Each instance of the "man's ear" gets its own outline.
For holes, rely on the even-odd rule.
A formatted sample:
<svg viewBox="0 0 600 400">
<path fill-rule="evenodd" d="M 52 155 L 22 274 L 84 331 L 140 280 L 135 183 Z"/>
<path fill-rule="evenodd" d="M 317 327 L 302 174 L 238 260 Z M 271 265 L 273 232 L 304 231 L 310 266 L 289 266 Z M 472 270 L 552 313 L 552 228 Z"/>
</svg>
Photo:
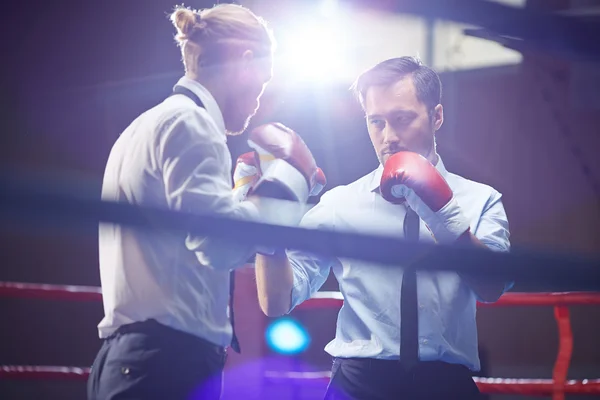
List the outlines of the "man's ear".
<svg viewBox="0 0 600 400">
<path fill-rule="evenodd" d="M 433 113 L 432 119 L 434 130 L 434 131 L 438 131 L 441 127 L 443 123 L 444 118 L 443 111 L 443 107 L 440 103 L 434 108 Z"/>
<path fill-rule="evenodd" d="M 254 60 L 255 56 L 253 52 L 253 51 L 248 49 L 243 52 L 242 57 L 242 62 L 244 69 L 249 69 L 251 64 Z"/>
</svg>

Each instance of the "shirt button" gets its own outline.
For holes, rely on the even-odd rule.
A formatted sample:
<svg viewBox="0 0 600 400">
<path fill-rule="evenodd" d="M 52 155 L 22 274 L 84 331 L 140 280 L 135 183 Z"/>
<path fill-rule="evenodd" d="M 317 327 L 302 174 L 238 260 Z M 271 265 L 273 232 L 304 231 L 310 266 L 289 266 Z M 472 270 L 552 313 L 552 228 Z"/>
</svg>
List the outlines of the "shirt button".
<svg viewBox="0 0 600 400">
<path fill-rule="evenodd" d="M 423 310 L 425 307 L 423 304 L 420 304 L 419 307 L 419 309 Z"/>
</svg>

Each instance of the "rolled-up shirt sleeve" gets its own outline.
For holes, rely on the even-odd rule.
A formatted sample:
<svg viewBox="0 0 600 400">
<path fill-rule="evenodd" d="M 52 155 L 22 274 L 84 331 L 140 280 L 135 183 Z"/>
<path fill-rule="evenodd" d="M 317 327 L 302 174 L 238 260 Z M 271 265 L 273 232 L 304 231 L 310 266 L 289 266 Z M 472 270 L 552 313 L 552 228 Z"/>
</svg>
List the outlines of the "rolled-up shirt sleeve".
<svg viewBox="0 0 600 400">
<path fill-rule="evenodd" d="M 479 240 L 483 244 L 493 251 L 497 251 L 506 252 L 510 251 L 510 236 L 509 225 L 507 215 L 502 202 L 502 194 L 494 190 L 484 208 L 476 230 L 475 235 Z M 505 286 L 505 292 L 514 286 L 514 282 L 507 282 Z"/>
<path fill-rule="evenodd" d="M 330 257 L 303 251 L 292 249 L 287 250 L 288 258 L 293 271 L 293 284 L 291 296 L 291 304 L 288 313 L 301 303 L 310 298 L 319 290 L 328 278 L 330 270 L 339 260 L 335 257 Z M 334 223 L 335 219 L 335 209 L 332 204 L 332 198 L 328 192 L 322 196 L 320 203 L 315 206 L 305 214 L 300 224 L 301 227 L 311 229 L 320 229 L 331 230 L 335 229 Z"/>
<path fill-rule="evenodd" d="M 250 220 L 258 220 L 258 211 L 255 205 L 249 201 L 235 202 L 232 193 L 231 169 L 232 163 L 224 134 L 220 132 L 211 119 L 203 115 L 200 110 L 191 109 L 179 112 L 163 124 L 160 129 L 157 159 L 160 167 L 168 207 L 174 210 L 199 214 L 216 214 L 231 218 Z M 197 236 L 188 234 L 185 240 L 186 248 L 195 253 L 202 264 L 219 269 L 231 269 L 242 266 L 254 251 L 253 246 L 228 241 L 220 238 Z"/>
</svg>

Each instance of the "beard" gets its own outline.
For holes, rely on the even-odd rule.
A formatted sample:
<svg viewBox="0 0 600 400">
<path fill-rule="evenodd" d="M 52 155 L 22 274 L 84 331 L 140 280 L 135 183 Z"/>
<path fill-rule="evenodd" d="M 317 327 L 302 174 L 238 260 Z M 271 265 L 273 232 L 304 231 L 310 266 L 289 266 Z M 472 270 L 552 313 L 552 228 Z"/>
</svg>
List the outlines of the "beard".
<svg viewBox="0 0 600 400">
<path fill-rule="evenodd" d="M 226 134 L 230 136 L 236 136 L 242 134 L 248 127 L 252 118 L 256 114 L 256 110 L 250 113 L 246 112 L 242 112 L 241 108 L 234 103 L 229 107 L 227 112 L 224 115 Z"/>
<path fill-rule="evenodd" d="M 388 147 L 386 147 L 378 153 L 378 157 L 379 161 L 382 165 L 384 165 L 388 158 L 395 154 L 402 151 L 414 151 L 410 149 L 402 146 L 398 146 L 392 145 Z"/>
<path fill-rule="evenodd" d="M 378 159 L 381 165 L 385 165 L 385 163 L 389 157 L 399 152 L 404 151 L 413 152 L 421 155 L 433 163 L 437 158 L 435 147 L 435 140 L 430 141 L 432 142 L 424 143 L 419 149 L 406 147 L 392 144 L 391 146 L 385 147 L 377 154 Z"/>
<path fill-rule="evenodd" d="M 226 134 L 229 136 L 237 136 L 242 134 L 248 127 L 251 121 L 252 115 L 250 115 L 243 118 L 229 119 L 230 123 L 226 123 Z"/>
<path fill-rule="evenodd" d="M 258 101 L 256 101 L 256 105 L 253 110 L 248 111 L 250 107 L 248 107 L 248 101 L 244 101 L 245 98 L 249 98 L 241 92 L 239 96 L 233 96 L 232 100 L 228 104 L 226 111 L 224 115 L 226 130 L 226 134 L 230 136 L 236 136 L 242 134 L 248 127 L 252 119 L 257 112 L 259 107 Z"/>
</svg>

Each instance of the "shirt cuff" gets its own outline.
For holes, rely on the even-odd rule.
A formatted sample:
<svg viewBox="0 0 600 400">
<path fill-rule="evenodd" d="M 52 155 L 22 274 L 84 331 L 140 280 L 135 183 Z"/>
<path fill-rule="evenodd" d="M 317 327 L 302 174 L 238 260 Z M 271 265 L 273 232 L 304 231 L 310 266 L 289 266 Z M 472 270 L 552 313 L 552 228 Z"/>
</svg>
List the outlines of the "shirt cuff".
<svg viewBox="0 0 600 400">
<path fill-rule="evenodd" d="M 286 314 L 289 314 L 296 307 L 300 304 L 307 300 L 310 296 L 310 292 L 307 283 L 303 277 L 299 276 L 292 264 L 293 276 L 293 284 L 291 292 L 290 307 Z"/>
</svg>

